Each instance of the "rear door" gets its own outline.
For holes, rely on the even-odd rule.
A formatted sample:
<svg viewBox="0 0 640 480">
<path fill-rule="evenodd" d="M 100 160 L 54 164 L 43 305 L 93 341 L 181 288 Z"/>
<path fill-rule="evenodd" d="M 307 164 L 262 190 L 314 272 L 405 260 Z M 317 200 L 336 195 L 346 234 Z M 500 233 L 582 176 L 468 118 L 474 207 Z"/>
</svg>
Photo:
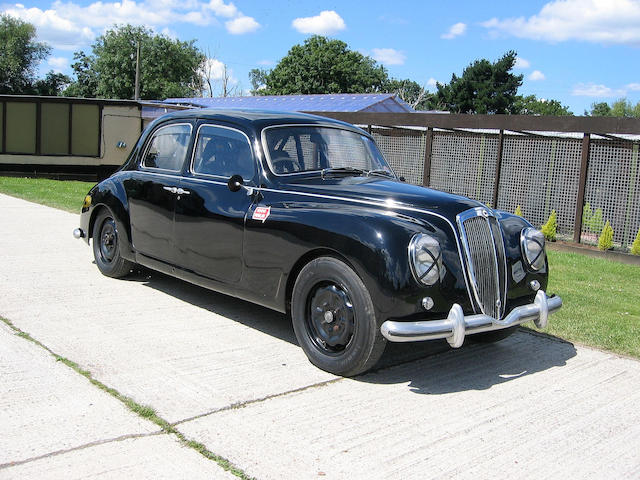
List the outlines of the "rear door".
<svg viewBox="0 0 640 480">
<path fill-rule="evenodd" d="M 181 182 L 182 194 L 177 196 L 175 212 L 175 235 L 178 259 L 178 265 L 206 277 L 227 283 L 237 283 L 242 277 L 243 261 L 242 257 L 245 218 L 253 200 L 244 188 L 232 193 L 226 184 L 232 175 L 241 175 L 247 187 L 255 185 L 256 165 L 249 138 L 245 133 L 238 129 L 211 123 L 201 123 L 198 128 L 190 164 Z"/>
<path fill-rule="evenodd" d="M 174 216 L 178 189 L 180 184 L 181 172 L 189 150 L 192 134 L 192 124 L 183 122 L 164 125 L 153 132 L 144 148 L 141 160 L 137 170 L 124 183 L 129 205 L 132 243 L 136 251 L 152 258 L 171 264 L 175 263 L 174 224 Z"/>
</svg>

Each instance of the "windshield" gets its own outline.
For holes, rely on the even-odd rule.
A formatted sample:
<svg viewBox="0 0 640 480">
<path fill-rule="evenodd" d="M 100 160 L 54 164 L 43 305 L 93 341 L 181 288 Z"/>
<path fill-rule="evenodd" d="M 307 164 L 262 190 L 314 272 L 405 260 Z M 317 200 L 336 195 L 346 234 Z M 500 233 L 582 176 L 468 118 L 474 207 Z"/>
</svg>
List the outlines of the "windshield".
<svg viewBox="0 0 640 480">
<path fill-rule="evenodd" d="M 269 161 L 272 171 L 279 175 L 304 172 L 316 171 L 324 173 L 365 174 L 372 172 L 395 176 L 375 144 L 369 137 L 352 131 L 337 128 L 314 126 L 285 126 L 270 128 L 264 132 Z"/>
</svg>

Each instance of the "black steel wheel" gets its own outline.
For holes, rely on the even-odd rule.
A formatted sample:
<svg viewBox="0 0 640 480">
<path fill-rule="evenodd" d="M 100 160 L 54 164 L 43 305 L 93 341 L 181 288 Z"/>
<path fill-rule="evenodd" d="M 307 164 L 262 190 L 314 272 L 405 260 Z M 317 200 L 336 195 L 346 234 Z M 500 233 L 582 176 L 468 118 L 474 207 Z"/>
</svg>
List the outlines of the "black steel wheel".
<svg viewBox="0 0 640 480">
<path fill-rule="evenodd" d="M 104 209 L 98 215 L 94 223 L 92 235 L 94 259 L 101 273 L 107 276 L 115 278 L 120 278 L 126 275 L 130 272 L 134 265 L 133 263 L 121 257 L 117 225 L 113 216 L 108 210 Z"/>
<path fill-rule="evenodd" d="M 312 363 L 322 369 L 338 375 L 349 376 L 360 374 L 373 367 L 383 353 L 386 341 L 381 334 L 372 301 L 369 293 L 359 276 L 345 263 L 333 257 L 322 257 L 312 261 L 303 268 L 297 278 L 293 289 L 291 314 L 294 328 L 298 342 Z"/>
</svg>

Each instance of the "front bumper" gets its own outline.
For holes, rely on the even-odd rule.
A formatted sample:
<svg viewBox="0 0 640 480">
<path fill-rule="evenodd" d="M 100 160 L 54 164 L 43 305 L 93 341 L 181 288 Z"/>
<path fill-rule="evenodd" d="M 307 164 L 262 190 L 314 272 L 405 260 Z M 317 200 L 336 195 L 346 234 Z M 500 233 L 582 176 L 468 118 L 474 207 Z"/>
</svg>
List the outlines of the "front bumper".
<svg viewBox="0 0 640 480">
<path fill-rule="evenodd" d="M 548 297 L 544 291 L 539 289 L 533 303 L 514 308 L 505 318 L 498 320 L 484 314 L 477 314 L 465 316 L 460 305 L 454 304 L 449 313 L 447 318 L 442 320 L 430 320 L 413 322 L 385 321 L 381 327 L 381 333 L 388 340 L 394 342 L 407 342 L 440 339 L 445 338 L 453 348 L 461 347 L 466 335 L 502 329 L 517 325 L 532 320 L 538 328 L 544 328 L 547 324 L 549 315 L 562 307 L 562 299 L 558 296 Z"/>
</svg>

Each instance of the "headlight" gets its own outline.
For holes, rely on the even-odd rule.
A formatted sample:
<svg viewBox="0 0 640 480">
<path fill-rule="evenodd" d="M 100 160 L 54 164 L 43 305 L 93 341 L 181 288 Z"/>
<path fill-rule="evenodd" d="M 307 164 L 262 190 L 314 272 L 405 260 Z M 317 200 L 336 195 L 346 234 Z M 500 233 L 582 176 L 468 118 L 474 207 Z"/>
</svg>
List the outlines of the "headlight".
<svg viewBox="0 0 640 480">
<path fill-rule="evenodd" d="M 521 235 L 521 246 L 523 254 L 529 266 L 534 270 L 539 270 L 544 266 L 545 262 L 545 253 L 544 255 L 545 239 L 543 233 L 535 228 L 529 227 L 522 230 Z"/>
<path fill-rule="evenodd" d="M 416 234 L 412 239 L 409 245 L 409 253 L 411 269 L 415 277 L 419 282 L 429 286 L 433 285 L 439 280 L 442 270 L 442 257 L 440 245 L 436 239 L 426 234 Z"/>
</svg>

